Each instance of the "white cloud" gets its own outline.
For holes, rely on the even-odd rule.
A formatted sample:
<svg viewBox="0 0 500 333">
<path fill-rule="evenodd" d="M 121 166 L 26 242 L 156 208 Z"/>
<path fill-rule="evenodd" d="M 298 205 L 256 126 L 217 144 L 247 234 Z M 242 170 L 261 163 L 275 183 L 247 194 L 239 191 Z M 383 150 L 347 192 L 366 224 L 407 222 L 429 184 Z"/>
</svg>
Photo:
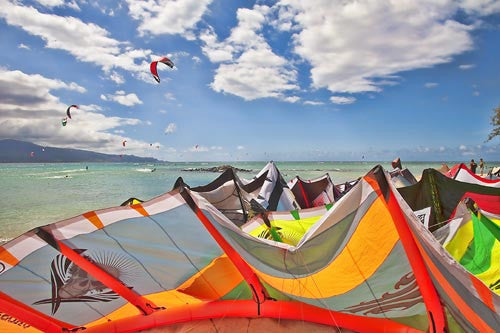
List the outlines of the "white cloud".
<svg viewBox="0 0 500 333">
<path fill-rule="evenodd" d="M 372 1 L 336 2 L 317 0 L 306 1 L 294 0 L 283 0 L 278 3 L 277 8 L 290 8 L 295 14 L 293 22 L 298 32 L 294 34 L 294 51 L 312 65 L 311 76 L 313 88 L 326 88 L 333 92 L 355 93 L 382 90 L 377 79 L 384 79 L 396 73 L 413 69 L 428 67 L 451 61 L 452 57 L 472 48 L 472 39 L 469 33 L 472 28 L 453 19 L 458 9 L 454 1 L 414 1 L 376 2 Z"/>
<path fill-rule="evenodd" d="M 286 102 L 293 103 L 298 102 L 301 98 L 297 96 L 287 96 L 289 97 L 284 97 L 282 100 Z"/>
<path fill-rule="evenodd" d="M 459 150 L 463 151 L 468 149 L 467 148 L 465 145 L 460 145 L 459 148 Z"/>
<path fill-rule="evenodd" d="M 28 50 L 32 49 L 30 47 L 22 43 L 21 42 L 18 46 L 18 48 L 22 49 L 26 49 Z"/>
<path fill-rule="evenodd" d="M 199 64 L 201 63 L 201 59 L 197 56 L 193 56 L 192 59 L 195 64 Z"/>
<path fill-rule="evenodd" d="M 125 81 L 124 77 L 117 72 L 116 71 L 112 71 L 109 76 L 109 78 L 113 81 L 118 84 L 122 84 L 126 82 Z"/>
<path fill-rule="evenodd" d="M 438 86 L 438 83 L 432 82 L 427 82 L 429 83 L 425 83 L 424 86 L 426 88 L 434 88 Z"/>
<path fill-rule="evenodd" d="M 212 146 L 211 145 L 210 150 L 221 150 L 224 148 L 220 146 Z"/>
<path fill-rule="evenodd" d="M 167 111 L 162 109 L 163 110 L 159 110 L 159 113 L 163 114 L 167 114 L 168 112 Z"/>
<path fill-rule="evenodd" d="M 476 67 L 476 65 L 474 64 L 461 64 L 463 65 L 459 65 L 459 69 L 466 70 L 471 69 Z"/>
<path fill-rule="evenodd" d="M 474 91 L 473 94 L 473 96 L 479 96 L 480 94 L 480 92 L 478 91 Z"/>
<path fill-rule="evenodd" d="M 337 96 L 331 96 L 330 99 L 331 102 L 335 104 L 351 104 L 355 102 L 357 98 L 353 97 Z"/>
<path fill-rule="evenodd" d="M 120 90 L 118 91 L 117 91 L 113 94 L 101 95 L 100 98 L 105 101 L 113 101 L 125 106 L 131 107 L 137 104 L 143 104 L 143 103 L 138 97 L 135 93 L 131 93 L 127 94 L 124 91 Z"/>
<path fill-rule="evenodd" d="M 233 94 L 247 100 L 272 97 L 291 102 L 296 101 L 296 97 L 287 95 L 288 91 L 299 89 L 297 82 L 297 72 L 285 58 L 275 54 L 263 36 L 261 31 L 266 21 L 266 16 L 271 9 L 267 6 L 254 5 L 253 9 L 239 8 L 237 12 L 238 24 L 231 31 L 230 35 L 220 43 L 213 29 L 209 28 L 200 35 L 200 40 L 204 43 L 202 50 L 212 63 L 223 62 L 216 70 L 214 79 L 210 86 L 214 91 Z"/>
<path fill-rule="evenodd" d="M 475 14 L 483 16 L 494 14 L 500 12 L 500 2 L 497 0 L 460 0 L 460 5 L 466 12 Z"/>
<path fill-rule="evenodd" d="M 78 5 L 75 1 L 53 0 L 36 0 L 36 2 L 37 2 L 43 6 L 49 8 L 57 7 L 66 6 L 79 11 L 80 9 Z"/>
<path fill-rule="evenodd" d="M 172 93 L 168 92 L 164 94 L 165 98 L 168 100 L 176 100 L 176 98 Z"/>
<path fill-rule="evenodd" d="M 308 101 L 304 101 L 303 104 L 306 105 L 311 105 L 315 106 L 320 105 L 324 105 L 324 103 L 320 101 L 312 101 L 306 100 Z"/>
<path fill-rule="evenodd" d="M 177 129 L 177 125 L 174 123 L 169 123 L 165 129 L 164 133 L 166 134 L 170 134 L 174 133 Z"/>
<path fill-rule="evenodd" d="M 198 23 L 206 12 L 212 0 L 152 0 L 148 1 L 136 0 L 127 0 L 129 11 L 129 15 L 134 19 L 139 21 L 138 30 L 140 34 L 148 33 L 153 35 L 172 34 L 179 34 L 188 39 L 194 39 L 193 31 Z"/>
<path fill-rule="evenodd" d="M 214 29 L 210 27 L 201 33 L 200 32 L 199 38 L 204 44 L 202 48 L 203 53 L 208 57 L 210 61 L 214 63 L 233 60 L 233 56 L 234 48 L 230 43 L 218 42 Z"/>
<path fill-rule="evenodd" d="M 113 69 L 120 68 L 135 73 L 139 77 L 149 63 L 147 59 L 151 53 L 151 50 L 135 49 L 131 48 L 129 43 L 116 40 L 110 37 L 108 31 L 93 23 L 86 23 L 75 17 L 43 13 L 32 7 L 23 6 L 4 0 L 0 0 L 0 17 L 4 18 L 7 24 L 18 27 L 32 35 L 39 37 L 45 42 L 47 48 L 63 50 L 74 56 L 77 60 L 95 64 L 108 74 Z M 115 81 L 119 79 L 116 73 L 111 76 Z M 150 74 L 148 79 L 152 80 Z"/>
<path fill-rule="evenodd" d="M 240 145 L 238 145 L 237 148 L 237 150 L 243 150 L 246 148 L 244 146 Z"/>
<path fill-rule="evenodd" d="M 112 153 L 119 153 L 122 140 L 126 139 L 139 150 L 131 150 L 131 153 L 141 154 L 142 150 L 138 149 L 145 143 L 118 135 L 123 133 L 117 132 L 113 134 L 109 131 L 122 131 L 116 128 L 124 126 L 133 126 L 142 123 L 139 119 L 115 117 L 108 117 L 101 113 L 102 108 L 96 105 L 79 105 L 78 109 L 74 110 L 72 118 L 65 127 L 61 126 L 61 119 L 66 116 L 67 104 L 62 102 L 52 92 L 56 90 L 66 90 L 84 93 L 85 89 L 75 83 L 69 83 L 35 74 L 31 75 L 18 71 L 10 71 L 0 68 L 0 137 L 31 141 L 39 144 L 46 145 L 84 149 Z"/>
</svg>

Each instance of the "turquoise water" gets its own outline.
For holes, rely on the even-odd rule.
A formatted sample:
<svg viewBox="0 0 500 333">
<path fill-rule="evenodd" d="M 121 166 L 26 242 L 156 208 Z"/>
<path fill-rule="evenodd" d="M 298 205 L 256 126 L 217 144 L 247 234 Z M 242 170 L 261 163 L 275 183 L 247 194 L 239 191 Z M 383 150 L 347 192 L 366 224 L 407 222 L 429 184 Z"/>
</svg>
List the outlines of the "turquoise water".
<svg viewBox="0 0 500 333">
<path fill-rule="evenodd" d="M 215 166 L 228 163 L 193 163 L 144 164 L 128 163 L 92 163 L 88 164 L 76 163 L 38 164 L 0 164 L 0 201 L 2 205 L 0 212 L 0 243 L 17 236 L 33 228 L 75 216 L 88 211 L 119 205 L 128 198 L 135 197 L 146 200 L 171 190 L 176 178 L 181 176 L 188 185 L 195 186 L 207 184 L 217 177 L 220 173 L 206 172 L 188 172 L 181 169 Z M 275 162 L 287 181 L 297 175 L 307 179 L 314 178 L 328 172 L 335 184 L 355 179 L 363 175 L 379 163 L 386 169 L 392 169 L 389 162 Z M 239 172 L 241 178 L 252 178 L 267 162 L 231 162 L 234 167 L 253 170 L 250 172 Z M 418 178 L 426 167 L 439 168 L 442 163 L 428 162 L 403 163 Z M 155 173 L 150 171 L 156 167 Z"/>
</svg>

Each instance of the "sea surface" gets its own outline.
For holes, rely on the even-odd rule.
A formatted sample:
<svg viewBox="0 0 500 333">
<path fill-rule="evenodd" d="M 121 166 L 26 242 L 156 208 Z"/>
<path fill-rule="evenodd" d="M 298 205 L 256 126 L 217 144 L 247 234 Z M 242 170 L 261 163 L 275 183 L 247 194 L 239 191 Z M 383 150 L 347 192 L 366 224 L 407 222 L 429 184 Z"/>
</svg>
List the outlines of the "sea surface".
<svg viewBox="0 0 500 333">
<path fill-rule="evenodd" d="M 0 244 L 36 227 L 73 217 L 92 210 L 117 206 L 131 197 L 148 200 L 171 190 L 177 178 L 182 177 L 189 186 L 205 185 L 218 177 L 220 173 L 183 171 L 189 168 L 206 168 L 226 164 L 239 168 L 251 170 L 251 172 L 238 172 L 239 177 L 250 179 L 265 166 L 266 162 L 187 162 L 183 163 L 148 164 L 126 163 L 98 163 L 0 164 Z M 286 181 L 298 175 L 305 179 L 310 179 L 329 173 L 334 183 L 339 184 L 362 176 L 379 163 L 387 170 L 393 170 L 389 162 L 275 162 Z M 432 162 L 411 162 L 402 164 L 419 179 L 423 170 L 427 168 L 439 168 L 442 163 Z M 450 167 L 455 162 L 447 162 Z"/>
</svg>

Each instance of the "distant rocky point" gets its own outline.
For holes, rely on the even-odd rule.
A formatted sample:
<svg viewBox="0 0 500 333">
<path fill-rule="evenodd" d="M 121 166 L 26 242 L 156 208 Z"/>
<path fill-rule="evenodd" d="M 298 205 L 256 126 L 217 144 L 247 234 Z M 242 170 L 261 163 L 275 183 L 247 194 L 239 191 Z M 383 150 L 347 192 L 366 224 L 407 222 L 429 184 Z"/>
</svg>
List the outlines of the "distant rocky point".
<svg viewBox="0 0 500 333">
<path fill-rule="evenodd" d="M 228 169 L 232 168 L 236 171 L 241 172 L 252 172 L 252 170 L 250 169 L 244 169 L 233 167 L 230 165 L 221 165 L 219 166 L 210 167 L 204 168 L 190 168 L 182 169 L 182 171 L 204 172 L 223 172 L 227 170 Z"/>
<path fill-rule="evenodd" d="M 96 162 L 117 162 L 121 163 L 125 162 L 144 163 L 158 163 L 163 161 L 149 157 L 140 157 L 132 155 L 119 155 L 107 154 L 77 149 L 51 147 L 47 146 L 41 146 L 30 142 L 8 139 L 0 140 L 0 163 L 41 163 Z"/>
</svg>

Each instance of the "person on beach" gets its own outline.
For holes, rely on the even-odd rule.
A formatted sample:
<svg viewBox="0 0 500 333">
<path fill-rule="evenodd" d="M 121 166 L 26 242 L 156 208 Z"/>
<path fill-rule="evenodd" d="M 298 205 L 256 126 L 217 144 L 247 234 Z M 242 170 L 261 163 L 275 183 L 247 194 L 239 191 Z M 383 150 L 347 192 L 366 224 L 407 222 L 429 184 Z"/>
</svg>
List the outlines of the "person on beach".
<svg viewBox="0 0 500 333">
<path fill-rule="evenodd" d="M 477 163 L 473 160 L 475 159 L 471 159 L 470 165 L 469 167 L 472 172 L 473 173 L 475 174 L 476 173 Z"/>
<path fill-rule="evenodd" d="M 483 176 L 483 175 L 485 164 L 483 160 L 483 158 L 480 158 L 479 166 L 480 170 L 480 175 Z"/>
</svg>

